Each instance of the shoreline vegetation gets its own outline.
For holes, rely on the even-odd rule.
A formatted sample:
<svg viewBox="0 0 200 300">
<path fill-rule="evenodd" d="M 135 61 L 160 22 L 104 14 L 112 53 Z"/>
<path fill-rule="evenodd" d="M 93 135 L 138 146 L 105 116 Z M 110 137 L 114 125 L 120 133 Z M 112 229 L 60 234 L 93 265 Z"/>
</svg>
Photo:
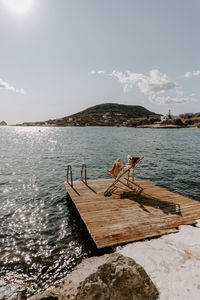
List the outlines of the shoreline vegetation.
<svg viewBox="0 0 200 300">
<path fill-rule="evenodd" d="M 25 122 L 20 124 L 16 124 L 13 126 L 33 126 L 56 127 L 85 127 L 89 126 L 116 127 L 123 127 L 146 128 L 200 128 L 200 113 L 188 113 L 182 114 L 178 116 L 173 116 L 170 111 L 165 116 L 152 112 L 145 108 L 141 106 L 135 105 L 125 105 L 113 103 L 108 103 L 104 104 L 100 104 L 86 109 L 78 113 L 61 118 L 57 119 L 51 119 L 46 121 L 36 122 Z"/>
</svg>

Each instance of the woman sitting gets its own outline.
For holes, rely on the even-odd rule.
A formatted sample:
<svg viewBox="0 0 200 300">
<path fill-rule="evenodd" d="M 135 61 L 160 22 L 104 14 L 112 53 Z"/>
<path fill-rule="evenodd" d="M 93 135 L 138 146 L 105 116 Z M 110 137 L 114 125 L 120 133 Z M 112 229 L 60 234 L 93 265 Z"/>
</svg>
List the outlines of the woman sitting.
<svg viewBox="0 0 200 300">
<path fill-rule="evenodd" d="M 116 177 L 117 177 L 122 170 L 123 168 L 123 163 L 121 158 L 118 158 L 114 163 L 112 169 L 107 170 L 109 173 Z M 133 167 L 134 168 L 140 158 L 138 157 L 132 157 L 129 155 L 127 156 L 128 160 L 128 163 L 124 166 L 124 170 L 125 170 L 130 167 Z"/>
</svg>

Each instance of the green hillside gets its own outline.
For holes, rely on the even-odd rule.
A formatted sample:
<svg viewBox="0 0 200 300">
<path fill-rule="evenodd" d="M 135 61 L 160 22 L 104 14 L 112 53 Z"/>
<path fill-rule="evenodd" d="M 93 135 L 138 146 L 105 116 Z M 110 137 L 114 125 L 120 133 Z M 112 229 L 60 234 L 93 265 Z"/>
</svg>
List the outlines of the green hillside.
<svg viewBox="0 0 200 300">
<path fill-rule="evenodd" d="M 152 115 L 154 115 L 156 114 L 152 112 L 141 106 L 135 105 L 127 105 L 112 103 L 104 103 L 106 104 L 102 104 L 91 107 L 73 115 L 71 116 L 74 117 L 80 117 L 84 116 L 84 117 L 89 115 L 92 116 L 92 115 L 101 116 L 107 112 L 108 112 L 113 115 L 118 113 L 119 115 L 120 113 L 128 118 L 137 118 L 144 117 Z"/>
<path fill-rule="evenodd" d="M 88 108 L 82 111 L 72 115 L 62 118 L 62 122 L 72 122 L 79 123 L 76 125 L 85 126 L 83 125 L 92 126 L 97 125 L 101 126 L 106 125 L 117 125 L 115 124 L 121 125 L 125 122 L 130 121 L 136 118 L 144 118 L 154 116 L 160 116 L 152 112 L 141 106 L 135 105 L 127 105 L 112 103 L 105 103 Z"/>
<path fill-rule="evenodd" d="M 136 120 L 140 122 L 143 119 L 148 119 L 152 118 L 155 119 L 159 119 L 159 115 L 152 112 L 141 106 L 135 105 L 127 105 L 112 103 L 106 103 L 90 107 L 78 113 L 61 118 L 57 119 L 40 122 L 27 122 L 19 125 L 36 126 L 34 125 L 43 126 L 131 126 Z"/>
</svg>

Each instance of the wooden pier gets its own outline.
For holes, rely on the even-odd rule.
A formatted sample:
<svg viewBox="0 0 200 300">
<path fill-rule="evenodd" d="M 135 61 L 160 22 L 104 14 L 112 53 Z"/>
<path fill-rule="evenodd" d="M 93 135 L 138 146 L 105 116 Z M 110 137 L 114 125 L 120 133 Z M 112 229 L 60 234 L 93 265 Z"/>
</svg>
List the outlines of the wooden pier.
<svg viewBox="0 0 200 300">
<path fill-rule="evenodd" d="M 104 192 L 108 186 L 112 183 L 112 179 L 103 179 L 99 180 L 90 180 L 85 184 L 81 181 L 75 181 L 73 184 L 65 183 L 65 187 L 76 207 L 90 234 L 99 249 L 101 248 L 158 236 L 169 233 L 178 231 L 178 226 L 185 224 L 195 224 L 196 220 L 200 218 L 200 203 L 183 196 L 171 192 L 153 185 L 150 183 L 136 179 L 136 181 L 143 189 L 142 193 L 139 195 L 127 189 L 119 189 L 109 197 L 104 197 Z"/>
</svg>

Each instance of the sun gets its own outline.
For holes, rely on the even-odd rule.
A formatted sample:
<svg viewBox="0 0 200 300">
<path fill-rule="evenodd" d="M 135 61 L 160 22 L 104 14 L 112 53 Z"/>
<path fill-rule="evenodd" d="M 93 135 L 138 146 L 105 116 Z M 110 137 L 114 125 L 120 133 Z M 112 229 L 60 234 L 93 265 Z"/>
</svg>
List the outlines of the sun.
<svg viewBox="0 0 200 300">
<path fill-rule="evenodd" d="M 29 11 L 32 7 L 33 3 L 33 0 L 4 0 L 4 4 L 11 10 L 16 13 L 25 13 Z"/>
</svg>

